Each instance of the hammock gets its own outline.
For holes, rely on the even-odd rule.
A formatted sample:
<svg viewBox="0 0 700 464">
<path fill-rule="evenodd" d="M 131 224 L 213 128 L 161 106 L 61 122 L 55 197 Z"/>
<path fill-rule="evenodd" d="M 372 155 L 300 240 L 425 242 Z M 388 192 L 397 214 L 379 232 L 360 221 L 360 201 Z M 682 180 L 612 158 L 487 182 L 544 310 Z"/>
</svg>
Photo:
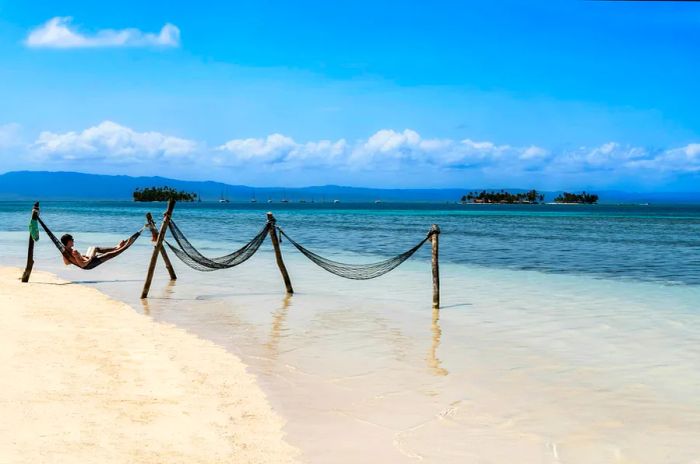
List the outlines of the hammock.
<svg viewBox="0 0 700 464">
<path fill-rule="evenodd" d="M 68 253 L 65 247 L 46 225 L 39 216 L 37 220 L 56 247 L 65 258 L 72 264 L 84 270 L 90 270 L 119 255 L 128 249 L 139 237 L 146 226 L 145 226 L 128 238 L 125 245 L 118 250 L 100 254 L 99 252 L 91 257 L 91 258 L 86 264 L 82 265 L 78 264 L 70 253 Z"/>
<path fill-rule="evenodd" d="M 175 255 L 184 263 L 195 270 L 207 272 L 212 271 L 231 268 L 240 264 L 246 261 L 255 254 L 265 239 L 270 229 L 270 225 L 268 224 L 244 246 L 232 253 L 223 256 L 212 258 L 208 258 L 200 253 L 188 240 L 172 219 L 169 224 L 169 229 L 177 244 L 172 244 L 166 240 L 165 242 Z"/>
<path fill-rule="evenodd" d="M 391 271 L 397 267 L 412 256 L 424 243 L 430 239 L 433 233 L 432 231 L 419 243 L 407 251 L 392 258 L 379 262 L 368 264 L 348 264 L 342 263 L 325 258 L 307 249 L 289 237 L 282 229 L 278 227 L 279 232 L 295 247 L 304 255 L 316 264 L 331 273 L 344 278 L 356 280 L 367 280 L 379 277 Z"/>
</svg>

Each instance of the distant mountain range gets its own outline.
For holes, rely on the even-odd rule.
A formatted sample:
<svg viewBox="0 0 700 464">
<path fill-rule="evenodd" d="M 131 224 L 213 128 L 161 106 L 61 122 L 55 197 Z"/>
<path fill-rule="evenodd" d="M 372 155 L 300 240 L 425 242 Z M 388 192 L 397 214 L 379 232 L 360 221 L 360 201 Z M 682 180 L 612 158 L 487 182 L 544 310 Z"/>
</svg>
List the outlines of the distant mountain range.
<svg viewBox="0 0 700 464">
<path fill-rule="evenodd" d="M 223 196 L 232 202 L 247 202 L 254 197 L 261 203 L 270 199 L 276 202 L 286 199 L 291 202 L 310 201 L 372 202 L 378 200 L 389 202 L 456 202 L 467 192 L 481 189 L 382 189 L 351 187 L 331 185 L 296 188 L 266 187 L 262 188 L 208 181 L 188 181 L 158 177 L 135 177 L 120 175 L 101 175 L 70 172 L 16 171 L 0 175 L 0 200 L 131 200 L 133 191 L 137 188 L 157 186 L 166 186 L 199 194 L 203 201 L 217 201 Z M 631 193 L 616 191 L 596 191 L 603 203 L 700 203 L 700 193 Z M 548 202 L 561 192 L 544 192 Z M 522 192 L 526 189 L 505 189 L 511 192 Z"/>
</svg>

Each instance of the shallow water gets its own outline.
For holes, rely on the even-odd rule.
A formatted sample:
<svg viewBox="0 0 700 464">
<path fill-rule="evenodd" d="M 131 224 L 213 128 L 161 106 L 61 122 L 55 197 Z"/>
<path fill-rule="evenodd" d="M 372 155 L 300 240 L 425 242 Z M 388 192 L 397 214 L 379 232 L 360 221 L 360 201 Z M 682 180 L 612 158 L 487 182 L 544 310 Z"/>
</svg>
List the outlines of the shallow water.
<svg viewBox="0 0 700 464">
<path fill-rule="evenodd" d="M 377 462 L 504 463 L 700 463 L 700 324 L 697 247 L 698 210 L 683 208 L 646 210 L 642 208 L 594 210 L 569 208 L 456 210 L 452 206 L 439 210 L 348 211 L 299 209 L 276 212 L 282 226 L 301 242 L 349 260 L 371 260 L 367 248 L 377 257 L 389 248 L 392 231 L 419 239 L 433 221 L 442 225 L 442 310 L 431 310 L 430 266 L 426 250 L 387 276 L 372 281 L 354 282 L 331 276 L 283 244 L 286 259 L 297 294 L 287 299 L 268 244 L 249 262 L 237 268 L 215 273 L 196 273 L 176 262 L 179 280 L 170 284 L 160 268 L 148 302 L 138 300 L 150 248 L 146 239 L 116 261 L 89 272 L 63 267 L 45 235 L 37 248 L 37 268 L 92 285 L 159 320 L 176 323 L 239 354 L 258 377 L 273 405 L 288 421 L 289 440 L 301 448 L 310 462 Z M 145 208 L 119 204 L 80 206 L 61 204 L 51 208 L 56 229 L 78 222 L 80 243 L 111 243 L 119 238 L 114 234 L 96 234 L 94 230 L 127 231 L 124 222 L 137 223 Z M 178 210 L 179 225 L 209 254 L 226 251 L 218 241 L 229 229 L 249 238 L 261 226 L 261 210 L 229 208 L 214 224 L 207 217 L 219 206 Z M 10 211 L 0 205 L 2 265 L 23 265 L 26 242 L 26 227 L 27 211 Z M 533 248 L 518 255 L 525 264 L 514 265 L 510 251 L 527 243 Z M 495 230 L 472 242 L 475 230 Z"/>
<path fill-rule="evenodd" d="M 239 204 L 195 203 L 178 204 L 175 217 L 184 232 L 197 239 L 212 241 L 211 246 L 230 247 L 251 237 L 264 225 L 266 209 L 273 208 L 280 225 L 295 239 L 310 247 L 328 252 L 350 252 L 369 255 L 395 255 L 409 248 L 424 237 L 433 222 L 442 228 L 441 262 L 554 273 L 561 273 L 618 279 L 651 281 L 669 284 L 700 284 L 700 206 L 527 205 L 387 204 Z M 145 212 L 163 210 L 163 203 L 136 204 L 129 202 L 45 202 L 42 216 L 49 226 L 59 231 L 73 230 L 128 235 L 140 226 Z M 30 202 L 0 202 L 0 224 L 5 231 L 25 231 Z M 426 250 L 417 257 L 425 259 L 428 255 Z"/>
</svg>

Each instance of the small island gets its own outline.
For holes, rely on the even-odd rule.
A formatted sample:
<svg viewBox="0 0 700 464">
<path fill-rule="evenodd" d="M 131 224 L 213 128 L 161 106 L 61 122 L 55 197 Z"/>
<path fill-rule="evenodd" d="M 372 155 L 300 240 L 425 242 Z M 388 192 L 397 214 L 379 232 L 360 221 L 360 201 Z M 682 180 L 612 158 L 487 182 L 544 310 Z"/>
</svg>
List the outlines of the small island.
<svg viewBox="0 0 700 464">
<path fill-rule="evenodd" d="M 133 193 L 133 200 L 137 202 L 167 201 L 171 199 L 182 202 L 193 202 L 198 200 L 198 194 L 182 191 L 178 191 L 170 187 L 164 186 L 162 187 L 155 187 L 137 188 Z"/>
<path fill-rule="evenodd" d="M 484 190 L 480 192 L 471 192 L 461 197 L 461 203 L 465 204 L 469 203 L 478 204 L 537 204 L 544 201 L 544 195 L 534 189 L 527 192 L 515 193 L 511 193 L 504 190 L 498 191 L 488 191 Z"/>
<path fill-rule="evenodd" d="M 599 196 L 595 194 L 590 194 L 585 191 L 579 194 L 564 192 L 562 193 L 554 199 L 554 203 L 567 204 L 595 204 L 598 202 Z"/>
</svg>

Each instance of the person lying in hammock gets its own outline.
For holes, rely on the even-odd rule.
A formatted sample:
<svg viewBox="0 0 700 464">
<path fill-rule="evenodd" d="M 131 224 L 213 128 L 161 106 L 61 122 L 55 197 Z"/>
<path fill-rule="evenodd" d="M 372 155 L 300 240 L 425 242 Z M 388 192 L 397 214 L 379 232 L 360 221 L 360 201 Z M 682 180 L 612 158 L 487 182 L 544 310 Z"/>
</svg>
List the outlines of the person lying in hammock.
<svg viewBox="0 0 700 464">
<path fill-rule="evenodd" d="M 119 254 L 131 244 L 132 240 L 121 240 L 116 247 L 90 247 L 85 255 L 74 249 L 74 240 L 71 234 L 64 234 L 60 240 L 66 249 L 63 255 L 63 260 L 66 265 L 75 265 L 83 268 L 91 264 L 95 264 L 95 260 L 105 261 Z"/>
</svg>

